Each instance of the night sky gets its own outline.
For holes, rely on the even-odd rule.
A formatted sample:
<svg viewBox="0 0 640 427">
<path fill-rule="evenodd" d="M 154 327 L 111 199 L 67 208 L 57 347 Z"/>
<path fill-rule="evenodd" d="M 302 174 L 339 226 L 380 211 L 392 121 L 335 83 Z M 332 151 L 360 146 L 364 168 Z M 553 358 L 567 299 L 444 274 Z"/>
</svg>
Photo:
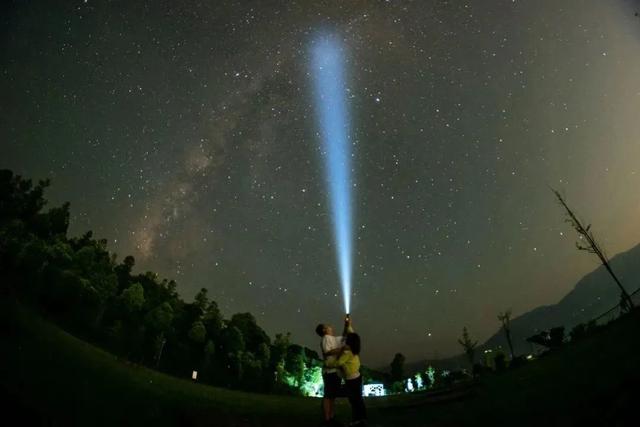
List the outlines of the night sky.
<svg viewBox="0 0 640 427">
<path fill-rule="evenodd" d="M 138 271 L 152 270 L 177 281 L 180 294 L 188 300 L 205 286 L 226 315 L 251 311 L 270 335 L 291 330 L 294 341 L 317 349 L 316 324 L 323 321 L 338 324 L 343 312 L 310 70 L 312 40 L 321 31 L 336 35 L 345 46 L 347 96 L 353 153 L 354 241 L 352 313 L 355 327 L 363 336 L 363 363 L 373 366 L 387 365 L 398 350 L 410 360 L 448 356 L 461 351 L 456 341 L 465 325 L 476 339 L 484 340 L 498 328 L 497 313 L 511 307 L 515 315 L 562 298 L 582 275 L 596 267 L 596 260 L 574 249 L 575 238 L 548 186 L 563 190 L 570 204 L 590 223 L 611 255 L 640 243 L 640 31 L 639 2 L 619 0 L 321 1 L 14 1 L 1 5 L 0 166 L 34 179 L 52 178 L 51 205 L 71 201 L 71 235 L 91 229 L 120 257 L 135 255 Z"/>
</svg>

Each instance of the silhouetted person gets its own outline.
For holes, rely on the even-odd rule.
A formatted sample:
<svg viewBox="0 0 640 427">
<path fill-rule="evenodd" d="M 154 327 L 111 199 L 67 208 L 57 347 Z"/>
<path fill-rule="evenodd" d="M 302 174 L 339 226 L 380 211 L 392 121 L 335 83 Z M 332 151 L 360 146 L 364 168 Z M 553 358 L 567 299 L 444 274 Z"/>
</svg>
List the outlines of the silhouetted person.
<svg viewBox="0 0 640 427">
<path fill-rule="evenodd" d="M 361 343 L 360 336 L 355 333 L 348 333 L 346 337 L 346 341 L 341 353 L 337 359 L 325 362 L 326 367 L 339 368 L 343 373 L 345 380 L 345 390 L 352 409 L 352 422 L 349 426 L 364 426 L 366 422 L 366 409 L 364 403 L 362 392 L 363 383 L 362 382 L 362 377 L 360 373 L 360 360 L 359 356 L 361 347 Z"/>
</svg>

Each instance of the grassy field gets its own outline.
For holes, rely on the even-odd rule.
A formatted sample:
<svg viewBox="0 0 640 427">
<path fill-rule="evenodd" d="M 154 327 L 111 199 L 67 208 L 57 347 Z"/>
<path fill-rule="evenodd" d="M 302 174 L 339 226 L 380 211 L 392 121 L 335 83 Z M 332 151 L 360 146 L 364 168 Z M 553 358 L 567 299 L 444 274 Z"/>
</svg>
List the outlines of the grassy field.
<svg viewBox="0 0 640 427">
<path fill-rule="evenodd" d="M 314 426 L 319 424 L 319 399 L 262 395 L 205 386 L 165 375 L 142 367 L 134 366 L 72 336 L 19 305 L 4 300 L 0 306 L 4 332 L 0 335 L 1 357 L 2 398 L 7 408 L 3 414 L 4 421 L 13 413 L 21 425 L 115 425 L 248 426 Z M 520 368 L 497 375 L 487 375 L 470 389 L 444 394 L 427 393 L 366 399 L 371 426 L 434 426 L 525 425 L 565 426 L 578 425 L 624 426 L 640 425 L 638 418 L 631 419 L 640 391 L 640 312 L 615 322 L 597 335 Z M 348 420 L 348 404 L 340 400 L 338 413 L 342 420 Z"/>
</svg>

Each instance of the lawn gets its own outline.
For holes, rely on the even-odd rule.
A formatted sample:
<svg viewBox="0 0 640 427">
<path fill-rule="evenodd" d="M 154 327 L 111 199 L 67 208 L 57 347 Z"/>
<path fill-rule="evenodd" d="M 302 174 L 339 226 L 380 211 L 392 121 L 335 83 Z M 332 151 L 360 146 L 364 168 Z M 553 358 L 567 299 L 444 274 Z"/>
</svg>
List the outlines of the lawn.
<svg viewBox="0 0 640 427">
<path fill-rule="evenodd" d="M 3 401 L 9 405 L 3 416 L 17 415 L 20 424 L 73 425 L 290 426 L 319 426 L 320 400 L 312 398 L 254 394 L 206 386 L 162 374 L 146 368 L 133 365 L 70 335 L 22 306 L 4 299 L 0 305 L 4 333 L 0 335 L 1 348 L 0 371 Z M 548 426 L 592 425 L 615 426 L 640 425 L 629 418 L 635 411 L 632 399 L 637 400 L 640 383 L 640 313 L 636 312 L 610 325 L 596 335 L 514 370 L 483 376 L 473 387 L 442 394 L 424 393 L 366 399 L 371 426 L 420 426 L 543 425 Z M 348 404 L 340 400 L 338 414 L 344 420 L 348 420 Z"/>
</svg>

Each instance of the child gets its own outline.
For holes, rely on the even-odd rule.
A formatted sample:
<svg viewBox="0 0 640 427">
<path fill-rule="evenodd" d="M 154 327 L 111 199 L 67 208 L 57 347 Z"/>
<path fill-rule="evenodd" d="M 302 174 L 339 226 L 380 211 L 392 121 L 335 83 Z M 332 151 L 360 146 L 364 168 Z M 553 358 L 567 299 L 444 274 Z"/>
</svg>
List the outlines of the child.
<svg viewBox="0 0 640 427">
<path fill-rule="evenodd" d="M 326 362 L 335 362 L 344 344 L 344 336 L 349 332 L 353 332 L 349 315 L 345 319 L 343 336 L 334 336 L 333 328 L 329 325 L 325 324 L 319 324 L 316 328 L 316 332 L 321 338 L 321 347 L 322 353 L 325 363 L 323 370 L 324 395 L 322 403 L 324 419 L 326 425 L 336 425 L 334 418 L 334 400 L 341 395 L 341 378 L 338 374 L 337 369 L 329 367 Z"/>
<path fill-rule="evenodd" d="M 359 334 L 349 332 L 346 336 L 346 342 L 339 357 L 335 360 L 327 360 L 324 365 L 330 368 L 337 368 L 341 369 L 344 375 L 346 393 L 350 403 L 352 411 L 352 421 L 351 426 L 364 426 L 366 421 L 366 410 L 364 404 L 362 393 L 362 378 L 359 371 L 360 367 L 360 359 L 359 357 L 361 345 Z"/>
</svg>

